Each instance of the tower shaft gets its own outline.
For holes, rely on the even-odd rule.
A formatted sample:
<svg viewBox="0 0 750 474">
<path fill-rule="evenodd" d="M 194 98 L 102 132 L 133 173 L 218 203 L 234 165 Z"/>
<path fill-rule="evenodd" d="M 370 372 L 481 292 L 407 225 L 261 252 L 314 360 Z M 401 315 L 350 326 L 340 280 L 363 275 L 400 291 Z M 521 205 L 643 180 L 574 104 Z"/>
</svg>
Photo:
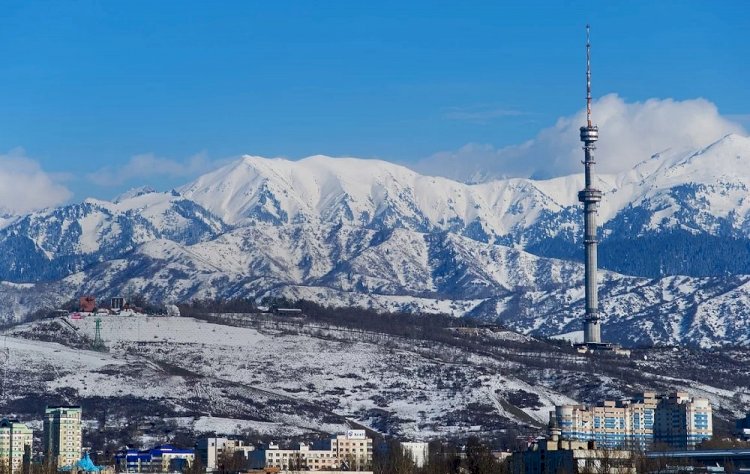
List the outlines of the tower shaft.
<svg viewBox="0 0 750 474">
<path fill-rule="evenodd" d="M 591 115 L 591 78 L 589 28 L 587 24 L 587 69 L 586 73 L 587 93 L 587 125 L 580 128 L 580 139 L 583 143 L 585 174 L 585 188 L 578 193 L 578 200 L 584 204 L 584 239 L 585 261 L 585 304 L 584 327 L 584 344 L 601 344 L 601 325 L 598 310 L 597 277 L 597 227 L 596 216 L 599 203 L 602 197 L 602 192 L 594 187 L 594 157 L 595 143 L 598 139 L 598 127 L 592 124 Z"/>
</svg>

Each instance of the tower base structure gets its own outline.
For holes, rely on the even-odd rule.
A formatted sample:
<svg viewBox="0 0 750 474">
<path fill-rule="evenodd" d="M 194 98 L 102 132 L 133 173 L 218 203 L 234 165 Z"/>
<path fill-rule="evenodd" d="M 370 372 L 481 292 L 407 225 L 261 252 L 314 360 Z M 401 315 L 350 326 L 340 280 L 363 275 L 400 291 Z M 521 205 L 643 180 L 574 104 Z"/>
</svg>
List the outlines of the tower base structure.
<svg viewBox="0 0 750 474">
<path fill-rule="evenodd" d="M 595 355 L 602 355 L 607 354 L 619 356 L 629 357 L 631 352 L 630 350 L 622 348 L 619 344 L 617 344 L 606 342 L 585 342 L 573 345 L 578 353 L 585 354 L 589 353 Z"/>
</svg>

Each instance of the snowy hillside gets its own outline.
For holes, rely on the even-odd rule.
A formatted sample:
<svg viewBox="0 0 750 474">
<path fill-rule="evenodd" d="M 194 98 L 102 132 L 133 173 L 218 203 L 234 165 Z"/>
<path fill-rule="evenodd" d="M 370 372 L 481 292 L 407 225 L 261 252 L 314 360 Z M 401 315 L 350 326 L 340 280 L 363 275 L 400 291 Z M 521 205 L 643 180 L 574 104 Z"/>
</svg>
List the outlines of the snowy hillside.
<svg viewBox="0 0 750 474">
<path fill-rule="evenodd" d="M 526 435 L 541 431 L 554 404 L 597 401 L 602 398 L 632 396 L 640 390 L 683 390 L 712 399 L 719 425 L 747 410 L 746 384 L 748 380 L 747 351 L 726 351 L 720 355 L 705 351 L 637 350 L 632 359 L 599 360 L 577 355 L 572 349 L 551 345 L 507 331 L 478 330 L 430 334 L 432 339 L 398 337 L 385 333 L 265 315 L 207 315 L 205 320 L 137 315 L 102 317 L 101 334 L 110 351 L 102 354 L 84 349 L 95 333 L 96 317 L 78 319 L 54 318 L 5 330 L 2 349 L 8 356 L 4 381 L 7 413 L 36 415 L 46 403 L 75 402 L 84 405 L 84 415 L 99 424 L 94 427 L 122 433 L 121 427 L 136 423 L 162 432 L 144 432 L 154 443 L 171 441 L 163 425 L 177 425 L 197 431 L 244 432 L 281 437 L 340 432 L 352 423 L 412 440 L 479 435 L 489 439 L 505 435 L 509 429 L 522 429 Z M 678 357 L 682 361 L 678 369 L 672 366 Z M 58 339 L 67 345 L 44 341 Z"/>
<path fill-rule="evenodd" d="M 195 374 L 192 366 L 180 369 L 157 359 L 142 357 L 140 346 L 145 342 L 157 348 L 167 341 L 177 345 L 204 348 L 193 355 L 210 354 L 212 347 L 252 347 L 260 337 L 256 331 L 232 330 L 231 334 L 237 342 L 226 345 L 229 328 L 187 320 L 173 321 L 136 316 L 127 320 L 130 324 L 120 327 L 118 334 L 125 339 L 117 342 L 110 338 L 114 328 L 106 321 L 104 327 L 111 350 L 108 354 L 84 349 L 92 337 L 94 319 L 77 321 L 48 320 L 14 328 L 12 332 L 6 332 L 0 349 L 5 356 L 3 378 L 5 413 L 24 414 L 23 418 L 38 419 L 45 404 L 83 403 L 85 417 L 99 422 L 99 432 L 107 426 L 119 428 L 133 423 L 184 426 L 200 431 L 238 432 L 250 426 L 257 432 L 270 434 L 289 433 L 335 432 L 347 428 L 345 420 L 320 407 L 244 384 L 228 381 L 211 374 L 203 376 Z M 168 338 L 161 338 L 167 332 Z"/>
<path fill-rule="evenodd" d="M 309 299 L 336 306 L 354 305 L 390 310 L 466 315 L 500 321 L 525 333 L 554 334 L 578 330 L 582 311 L 581 216 L 575 193 L 582 187 L 580 175 L 541 181 L 514 179 L 470 185 L 418 173 L 385 161 L 317 156 L 297 161 L 244 157 L 167 194 L 140 187 L 111 202 L 96 200 L 16 217 L 0 228 L 0 292 L 9 303 L 0 308 L 3 320 L 19 320 L 33 311 L 53 308 L 86 292 L 99 296 L 140 295 L 159 304 L 195 298 L 238 298 L 274 296 Z M 703 149 L 689 152 L 667 151 L 650 158 L 624 174 L 599 176 L 598 186 L 605 192 L 599 219 L 603 223 L 600 259 L 604 268 L 619 270 L 602 273 L 602 302 L 608 338 L 628 343 L 750 344 L 747 284 L 750 273 L 750 204 L 746 195 L 750 180 L 750 138 L 730 135 Z"/>
</svg>

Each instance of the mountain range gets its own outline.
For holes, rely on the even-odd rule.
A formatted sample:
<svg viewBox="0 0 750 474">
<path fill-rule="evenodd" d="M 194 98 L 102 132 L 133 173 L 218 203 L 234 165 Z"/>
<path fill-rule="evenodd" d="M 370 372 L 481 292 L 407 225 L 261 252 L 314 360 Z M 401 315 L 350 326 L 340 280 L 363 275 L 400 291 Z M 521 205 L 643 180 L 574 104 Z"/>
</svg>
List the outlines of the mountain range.
<svg viewBox="0 0 750 474">
<path fill-rule="evenodd" d="M 378 309 L 471 316 L 496 321 L 525 333 L 552 335 L 579 330 L 583 293 L 581 208 L 576 199 L 583 175 L 538 180 L 515 178 L 471 185 L 421 174 L 385 161 L 315 156 L 297 161 L 246 156 L 168 193 L 139 188 L 110 201 L 88 199 L 84 202 L 8 218 L 0 230 L 0 293 L 5 301 L 0 316 L 5 321 L 20 321 L 36 310 L 53 308 L 83 293 L 100 297 L 140 295 L 159 304 L 197 298 L 238 298 L 272 296 L 308 299 L 335 306 L 355 305 Z M 600 230 L 601 294 L 605 338 L 628 344 L 692 344 L 710 346 L 750 342 L 750 218 L 750 138 L 730 135 L 700 150 L 669 150 L 656 154 L 625 173 L 597 176 L 597 186 L 605 193 L 599 213 Z"/>
</svg>

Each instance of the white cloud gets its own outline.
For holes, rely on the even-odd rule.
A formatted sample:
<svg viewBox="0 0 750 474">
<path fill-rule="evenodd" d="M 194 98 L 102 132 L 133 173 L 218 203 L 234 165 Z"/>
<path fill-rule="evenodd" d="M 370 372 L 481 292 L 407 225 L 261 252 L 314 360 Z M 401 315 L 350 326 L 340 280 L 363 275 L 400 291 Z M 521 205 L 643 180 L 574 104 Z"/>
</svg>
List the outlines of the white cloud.
<svg viewBox="0 0 750 474">
<path fill-rule="evenodd" d="M 596 149 L 597 169 L 601 172 L 616 172 L 625 170 L 656 153 L 671 148 L 697 148 L 708 145 L 729 133 L 746 133 L 741 124 L 720 115 L 716 106 L 705 99 L 678 101 L 670 99 L 651 99 L 644 102 L 627 103 L 614 93 L 595 101 L 593 108 L 593 117 L 600 130 L 600 138 Z M 499 177 L 517 176 L 546 178 L 580 172 L 582 155 L 578 128 L 585 123 L 585 109 L 574 115 L 558 119 L 554 126 L 542 130 L 531 140 L 522 144 L 499 149 L 489 145 L 469 143 L 458 150 L 441 152 L 417 163 L 414 167 L 421 172 L 445 176 L 466 181 L 478 181 Z"/>
<path fill-rule="evenodd" d="M 63 175 L 55 175 L 45 172 L 35 160 L 27 157 L 22 149 L 15 149 L 6 154 L 0 155 L 0 212 L 10 214 L 21 214 L 48 207 L 60 205 L 72 197 L 72 192 L 65 186 L 59 183 Z"/>
<path fill-rule="evenodd" d="M 101 186 L 118 186 L 133 181 L 144 181 L 155 177 L 174 178 L 191 178 L 211 170 L 221 165 L 223 161 L 209 160 L 205 154 L 196 154 L 183 161 L 160 157 L 149 153 L 132 156 L 124 165 L 117 167 L 105 167 L 87 175 L 90 180 Z"/>
</svg>

